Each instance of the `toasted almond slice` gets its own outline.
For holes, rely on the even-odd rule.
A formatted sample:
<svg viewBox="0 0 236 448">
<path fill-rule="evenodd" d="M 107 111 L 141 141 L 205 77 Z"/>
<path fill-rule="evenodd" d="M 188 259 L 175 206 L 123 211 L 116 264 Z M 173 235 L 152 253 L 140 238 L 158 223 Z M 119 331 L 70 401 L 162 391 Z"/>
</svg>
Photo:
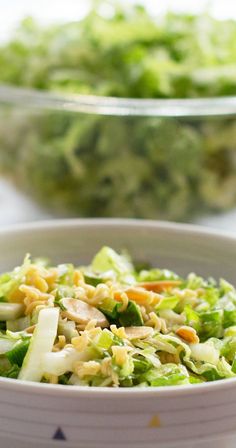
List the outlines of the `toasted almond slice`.
<svg viewBox="0 0 236 448">
<path fill-rule="evenodd" d="M 154 331 L 152 327 L 144 326 L 132 326 L 130 327 L 125 327 L 125 333 L 128 339 L 132 340 L 133 339 L 144 339 L 152 335 Z"/>
<path fill-rule="evenodd" d="M 172 280 L 166 281 L 168 280 L 161 280 L 163 281 L 158 281 L 142 282 L 137 284 L 137 286 L 141 287 L 147 290 L 147 291 L 151 291 L 159 293 L 167 289 L 176 287 L 180 285 L 181 283 L 182 282 L 178 280 L 174 281 L 176 280 L 170 281 Z"/>
<path fill-rule="evenodd" d="M 193 344 L 199 343 L 199 338 L 195 329 L 191 327 L 187 326 L 181 326 L 176 330 L 176 334 L 187 342 Z"/>
<path fill-rule="evenodd" d="M 62 312 L 62 316 L 74 321 L 80 324 L 84 324 L 84 325 L 88 324 L 92 320 L 97 320 L 97 326 L 102 327 L 107 327 L 109 324 L 104 314 L 96 308 L 79 299 L 67 298 L 63 298 L 61 301 L 63 306 L 66 308 Z"/>
<path fill-rule="evenodd" d="M 138 304 L 140 305 L 144 305 L 148 303 L 153 300 L 154 296 L 156 299 L 158 303 L 159 299 L 158 295 L 155 296 L 153 292 L 151 291 L 145 291 L 143 288 L 139 287 L 130 287 L 122 291 L 115 291 L 114 294 L 114 299 L 118 301 L 121 301 L 121 296 L 124 291 L 128 297 L 129 300 L 133 300 L 134 301 Z"/>
<path fill-rule="evenodd" d="M 30 334 L 34 334 L 33 333 L 36 327 L 36 325 L 31 325 L 33 326 L 27 327 L 25 331 Z"/>
</svg>

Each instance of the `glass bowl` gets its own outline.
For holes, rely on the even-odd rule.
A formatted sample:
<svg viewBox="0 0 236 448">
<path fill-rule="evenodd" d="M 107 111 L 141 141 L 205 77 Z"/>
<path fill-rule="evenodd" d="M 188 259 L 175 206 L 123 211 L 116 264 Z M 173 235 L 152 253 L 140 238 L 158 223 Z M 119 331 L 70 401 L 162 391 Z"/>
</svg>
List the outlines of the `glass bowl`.
<svg viewBox="0 0 236 448">
<path fill-rule="evenodd" d="M 230 97 L 195 99 L 143 100 L 74 95 L 59 95 L 52 93 L 6 86 L 0 86 L 0 168 L 2 175 L 9 177 L 17 186 L 46 207 L 51 212 L 61 216 L 70 215 L 84 217 L 131 217 L 190 221 L 196 216 L 227 210 L 236 205 L 236 97 Z"/>
</svg>

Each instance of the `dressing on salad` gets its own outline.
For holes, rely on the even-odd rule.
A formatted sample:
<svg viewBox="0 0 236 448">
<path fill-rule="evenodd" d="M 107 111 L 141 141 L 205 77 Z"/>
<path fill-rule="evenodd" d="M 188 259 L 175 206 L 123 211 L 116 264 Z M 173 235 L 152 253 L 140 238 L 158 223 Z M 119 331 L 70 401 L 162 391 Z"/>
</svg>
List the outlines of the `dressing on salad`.
<svg viewBox="0 0 236 448">
<path fill-rule="evenodd" d="M 212 278 L 206 280 L 193 273 L 184 278 L 168 270 L 134 265 L 127 254 L 118 254 L 110 247 L 103 247 L 95 256 L 89 266 L 76 268 L 72 263 L 52 266 L 44 259 L 31 260 L 27 254 L 22 265 L 0 276 L 0 376 L 22 380 L 56 384 L 103 387 L 152 387 L 192 384 L 236 377 L 236 289 L 222 278 L 218 283 Z"/>
</svg>

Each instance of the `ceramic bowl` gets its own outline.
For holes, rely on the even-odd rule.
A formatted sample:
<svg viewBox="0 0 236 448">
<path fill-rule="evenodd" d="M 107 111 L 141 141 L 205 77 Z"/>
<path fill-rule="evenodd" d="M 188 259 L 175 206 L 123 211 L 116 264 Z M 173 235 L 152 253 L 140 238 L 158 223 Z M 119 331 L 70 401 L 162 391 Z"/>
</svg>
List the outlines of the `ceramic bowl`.
<svg viewBox="0 0 236 448">
<path fill-rule="evenodd" d="M 77 448 L 219 448 L 235 448 L 236 444 L 236 379 L 231 379 L 205 384 L 159 388 L 138 389 L 86 388 L 71 386 L 40 384 L 0 378 L 0 448 L 43 448 L 50 447 Z M 68 220 L 26 225 L 0 230 L 0 271 L 5 271 L 21 263 L 24 253 L 29 252 L 34 256 L 46 256 L 51 258 L 53 262 L 63 262 L 86 263 L 104 243 L 118 249 L 126 248 L 136 260 L 147 261 L 159 266 L 172 269 L 181 274 L 186 274 L 191 271 L 207 276 L 224 277 L 235 284 L 236 260 L 236 237 L 186 225 L 160 223 L 152 221 L 102 220 Z"/>
</svg>

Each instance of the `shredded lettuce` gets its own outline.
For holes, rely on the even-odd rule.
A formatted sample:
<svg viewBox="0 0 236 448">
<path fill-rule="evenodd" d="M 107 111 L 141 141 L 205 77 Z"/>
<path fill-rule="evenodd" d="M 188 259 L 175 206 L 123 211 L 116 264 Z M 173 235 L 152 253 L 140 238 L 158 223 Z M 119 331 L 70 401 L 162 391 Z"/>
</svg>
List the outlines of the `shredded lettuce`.
<svg viewBox="0 0 236 448">
<path fill-rule="evenodd" d="M 152 268 L 148 270 L 141 270 L 141 271 L 137 273 L 137 280 L 141 282 L 149 281 L 174 280 L 179 280 L 180 278 L 177 274 L 167 269 L 152 269 Z"/>
<path fill-rule="evenodd" d="M 8 351 L 12 349 L 15 343 L 15 340 L 6 336 L 2 335 L 0 335 L 0 356 L 7 353 Z"/>
<path fill-rule="evenodd" d="M 191 358 L 196 361 L 200 361 L 210 363 L 214 365 L 217 365 L 219 361 L 220 353 L 216 348 L 214 343 L 210 338 L 207 342 L 203 343 L 196 344 L 192 344 L 190 347 L 191 351 Z"/>
<path fill-rule="evenodd" d="M 157 305 L 155 309 L 158 311 L 162 310 L 167 309 L 171 310 L 175 308 L 179 302 L 179 297 L 175 296 L 171 296 L 173 297 L 164 297 Z"/>
<path fill-rule="evenodd" d="M 2 301 L 6 301 L 11 300 L 11 297 L 15 290 L 20 284 L 24 279 L 25 274 L 26 274 L 31 262 L 29 255 L 27 254 L 21 266 L 16 268 L 11 272 L 2 274 L 0 277 L 0 296 L 2 300 Z"/>
<path fill-rule="evenodd" d="M 167 363 L 168 364 L 162 365 L 158 368 L 148 371 L 142 378 L 147 381 L 150 385 L 155 387 L 159 386 L 167 386 L 178 385 L 189 384 L 189 374 L 187 370 L 184 366 L 175 364 Z"/>
<path fill-rule="evenodd" d="M 133 275 L 134 273 L 134 267 L 133 265 L 126 255 L 119 255 L 112 249 L 108 247 L 103 247 L 96 255 L 92 261 L 91 266 L 94 272 L 101 273 L 105 273 L 108 271 L 113 271 L 116 275 L 119 280 L 128 283 L 133 283 L 135 280 Z"/>
</svg>

